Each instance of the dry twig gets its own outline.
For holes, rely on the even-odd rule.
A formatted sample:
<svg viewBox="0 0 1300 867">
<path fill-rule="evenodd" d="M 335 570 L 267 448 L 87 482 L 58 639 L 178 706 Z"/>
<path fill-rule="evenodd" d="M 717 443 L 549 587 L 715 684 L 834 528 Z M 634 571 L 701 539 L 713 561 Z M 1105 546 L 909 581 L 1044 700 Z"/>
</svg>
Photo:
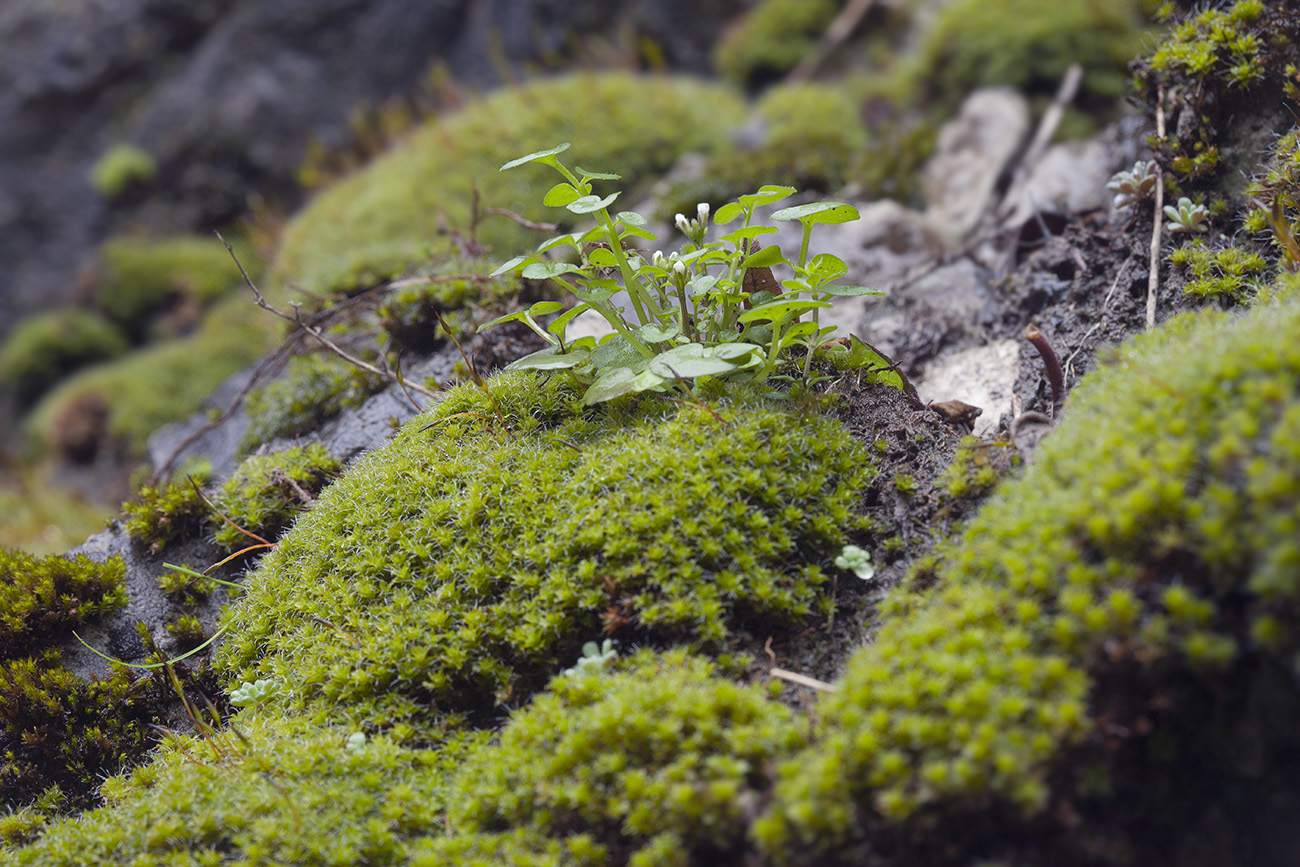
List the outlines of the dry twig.
<svg viewBox="0 0 1300 867">
<path fill-rule="evenodd" d="M 1154 328 L 1159 280 L 1160 246 L 1163 212 L 1163 179 L 1162 170 L 1158 160 L 1154 161 L 1156 180 L 1155 188 L 1154 219 L 1150 250 L 1150 258 L 1147 301 L 1146 308 L 1146 329 L 1150 330 Z M 1162 142 L 1165 136 L 1165 123 L 1164 104 L 1165 92 L 1163 86 L 1158 93 L 1156 112 L 1157 130 L 1157 140 Z"/>
</svg>

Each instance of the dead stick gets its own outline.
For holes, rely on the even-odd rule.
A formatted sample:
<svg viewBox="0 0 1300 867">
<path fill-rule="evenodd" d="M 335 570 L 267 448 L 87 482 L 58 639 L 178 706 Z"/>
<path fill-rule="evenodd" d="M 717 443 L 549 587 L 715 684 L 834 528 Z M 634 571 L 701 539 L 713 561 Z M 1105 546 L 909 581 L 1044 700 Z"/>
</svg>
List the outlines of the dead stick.
<svg viewBox="0 0 1300 867">
<path fill-rule="evenodd" d="M 791 84 L 805 82 L 812 78 L 818 68 L 835 49 L 847 39 L 873 5 L 873 0 L 849 0 L 822 36 L 814 50 L 803 57 L 794 69 L 788 74 L 786 82 Z"/>
<path fill-rule="evenodd" d="M 269 304 L 250 278 L 230 244 L 217 232 L 217 236 L 233 258 L 246 284 L 253 293 L 258 306 L 287 321 L 293 323 L 320 343 L 329 350 L 351 364 L 376 376 L 397 383 L 397 377 L 391 372 L 381 370 L 351 355 L 324 336 L 319 328 L 308 324 L 302 318 L 299 308 L 295 304 L 293 316 L 289 315 Z M 411 388 L 431 398 L 438 398 L 437 393 L 412 382 Z"/>
<path fill-rule="evenodd" d="M 837 688 L 832 684 L 801 674 L 774 667 L 770 670 L 769 675 L 800 685 L 824 692 L 836 692 Z"/>
<path fill-rule="evenodd" d="M 1146 330 L 1154 328 L 1159 280 L 1160 246 L 1163 212 L 1163 183 L 1162 170 L 1158 161 L 1154 161 L 1156 178 L 1153 228 L 1150 249 L 1150 258 L 1147 301 L 1146 308 Z M 1164 99 L 1165 94 L 1163 86 L 1159 91 L 1156 110 L 1157 132 L 1157 141 L 1163 142 L 1165 135 Z"/>
<path fill-rule="evenodd" d="M 1082 79 L 1082 66 L 1073 63 L 1067 70 L 1049 108 L 1044 114 L 1036 130 L 1034 137 L 1017 166 L 1014 180 L 1003 197 L 999 212 L 1004 218 L 1010 215 L 1010 209 L 1016 205 L 1034 167 L 1046 149 L 1064 116 L 1065 110 L 1075 97 Z"/>
</svg>

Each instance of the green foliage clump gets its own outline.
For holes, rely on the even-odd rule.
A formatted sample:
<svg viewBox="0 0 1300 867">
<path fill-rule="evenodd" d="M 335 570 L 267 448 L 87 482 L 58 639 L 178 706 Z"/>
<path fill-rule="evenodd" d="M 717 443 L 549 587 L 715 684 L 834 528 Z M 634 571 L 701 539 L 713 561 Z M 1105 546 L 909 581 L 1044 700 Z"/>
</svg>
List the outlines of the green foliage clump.
<svg viewBox="0 0 1300 867">
<path fill-rule="evenodd" d="M 701 407 L 655 400 L 582 409 L 579 392 L 557 379 L 539 381 L 530 374 L 506 374 L 488 382 L 489 395 L 470 385 L 452 390 L 437 408 L 406 425 L 390 444 L 365 456 L 325 492 L 267 557 L 223 622 L 229 633 L 218 654 L 232 682 L 269 678 L 292 686 L 274 700 L 282 706 L 385 725 L 429 722 L 487 710 L 535 691 L 596 632 L 628 629 L 645 638 L 717 644 L 741 624 L 779 624 L 828 607 L 823 566 L 866 521 L 854 512 L 874 468 L 844 427 L 824 416 L 801 416 L 749 399 L 714 404 L 718 417 Z"/>
<path fill-rule="evenodd" d="M 141 148 L 127 143 L 120 143 L 107 150 L 91 167 L 90 182 L 103 197 L 110 199 L 116 198 L 134 184 L 149 183 L 157 174 L 157 165 L 153 156 Z"/>
<path fill-rule="evenodd" d="M 747 87 L 756 88 L 782 78 L 815 48 L 819 39 L 835 17 L 839 4 L 834 0 L 762 0 L 719 40 L 714 53 L 715 65 L 721 75 Z"/>
<path fill-rule="evenodd" d="M 21 321 L 8 336 L 0 352 L 0 381 L 13 385 L 22 404 L 30 404 L 58 381 L 79 368 L 120 355 L 127 350 L 128 344 L 121 331 L 96 313 L 79 308 L 67 308 L 36 315 Z"/>
<path fill-rule="evenodd" d="M 379 324 L 393 339 L 397 348 L 420 353 L 433 351 L 445 338 L 439 317 L 453 330 L 462 333 L 471 333 L 480 321 L 475 312 L 481 308 L 493 308 L 519 295 L 521 290 L 518 280 L 509 276 L 489 277 L 490 268 L 483 259 L 455 259 L 415 278 L 416 282 L 393 289 L 385 298 L 379 309 Z"/>
<path fill-rule="evenodd" d="M 220 242 L 196 237 L 175 237 L 161 240 L 122 238 L 106 242 L 100 249 L 103 273 L 95 290 L 95 305 L 110 319 L 138 341 L 148 337 L 166 336 L 185 330 L 197 321 L 199 311 L 242 284 L 242 278 L 234 261 Z M 251 246 L 242 242 L 239 246 L 240 261 L 256 273 L 256 257 Z M 157 321 L 169 309 L 178 313 L 174 322 Z"/>
<path fill-rule="evenodd" d="M 243 299 L 230 299 L 211 308 L 194 334 L 160 341 L 107 363 L 88 368 L 62 381 L 35 406 L 27 422 L 29 438 L 38 450 L 61 441 L 60 431 L 80 401 L 93 398 L 102 400 L 107 411 L 102 435 L 106 445 L 111 443 L 133 457 L 144 453 L 149 435 L 160 426 L 192 414 L 224 379 L 253 363 L 274 342 L 274 327 L 268 317 Z"/>
<path fill-rule="evenodd" d="M 1236 246 L 1213 250 L 1196 241 L 1175 249 L 1170 255 L 1170 262 L 1186 268 L 1190 278 L 1183 290 L 1184 294 L 1205 298 L 1221 298 L 1239 302 L 1248 301 L 1258 293 L 1262 277 L 1271 270 L 1264 257 Z"/>
<path fill-rule="evenodd" d="M 1175 24 L 1166 39 L 1136 65 L 1138 91 L 1153 111 L 1163 91 L 1167 96 L 1166 114 L 1180 119 L 1163 140 L 1153 143 L 1157 158 L 1179 183 L 1204 187 L 1220 183 L 1235 184 L 1238 170 L 1257 157 L 1254 148 L 1244 148 L 1233 137 L 1239 127 L 1251 127 L 1241 119 L 1275 111 L 1285 99 L 1297 100 L 1296 66 L 1300 63 L 1300 9 L 1292 0 L 1268 5 L 1258 0 L 1240 0 L 1226 7 L 1205 9 Z M 1223 165 L 1220 155 L 1240 151 L 1235 164 Z"/>
<path fill-rule="evenodd" d="M 292 437 L 315 430 L 347 408 L 360 406 L 387 383 L 375 375 L 359 368 L 336 355 L 324 352 L 292 357 L 284 375 L 250 392 L 246 401 L 249 423 L 240 447 L 246 451 L 279 437 Z"/>
<path fill-rule="evenodd" d="M 929 821 L 985 808 L 1039 816 L 1055 795 L 1087 799 L 1086 780 L 1128 781 L 1138 792 L 1111 792 L 1111 808 L 1121 813 L 1166 775 L 1160 755 L 1181 754 L 1210 775 L 1218 728 L 1181 724 L 1187 707 L 1230 720 L 1246 712 L 1223 686 L 1253 682 L 1278 664 L 1290 666 L 1300 642 L 1300 305 L 1293 299 L 1257 306 L 1237 320 L 1212 311 L 1176 319 L 1159 332 L 1136 338 L 1074 391 L 1067 420 L 1042 446 L 1024 476 L 998 489 L 961 538 L 916 579 L 918 588 L 893 596 L 876 640 L 853 656 L 838 693 L 821 703 L 818 741 L 785 767 L 774 811 L 756 827 L 765 847 L 835 847 L 874 819 Z M 1105 742 L 1111 729 L 1151 715 L 1166 721 L 1149 753 L 1102 748 L 1084 762 L 1078 752 Z M 1157 694 L 1175 706 L 1165 715 L 1136 697 Z M 953 833 L 967 834 L 992 824 L 954 818 Z M 1181 791 L 1166 807 L 1194 807 Z"/>
<path fill-rule="evenodd" d="M 222 486 L 215 496 L 215 504 L 219 510 L 242 529 L 271 541 L 292 522 L 297 512 L 310 506 L 316 496 L 343 468 L 321 443 L 306 445 L 296 446 L 271 454 L 249 456 Z M 251 542 L 246 535 L 218 518 L 214 534 L 218 544 L 229 549 L 244 547 Z"/>
<path fill-rule="evenodd" d="M 1030 93 L 1049 95 L 1056 91 L 1070 64 L 1080 63 L 1085 71 L 1081 93 L 1085 102 L 1112 104 L 1127 92 L 1127 64 L 1140 48 L 1142 36 L 1140 5 L 1136 0 L 1067 0 L 1057 3 L 1044 3 L 1039 0 L 961 0 L 944 7 L 926 40 L 928 77 L 949 102 L 955 103 L 975 88 L 1006 84 Z"/>
<path fill-rule="evenodd" d="M 495 840 L 504 832 L 564 841 L 577 862 L 659 865 L 720 862 L 744 846 L 749 817 L 765 793 L 772 760 L 791 754 L 806 738 L 788 707 L 767 698 L 764 690 L 714 675 L 712 663 L 676 650 L 662 657 L 642 653 L 623 672 L 570 675 L 553 680 L 548 690 L 511 718 L 496 742 L 469 756 L 448 788 L 449 819 L 456 835 L 429 841 L 417 864 L 462 864 L 468 838 Z"/>
<path fill-rule="evenodd" d="M 158 687 L 148 682 L 137 685 L 137 677 L 124 668 L 116 669 L 110 676 L 84 681 L 60 665 L 57 651 L 46 651 L 36 655 L 0 660 L 0 806 L 13 808 L 27 805 L 54 785 L 66 793 L 65 809 L 87 808 L 96 802 L 98 785 L 105 776 L 119 772 L 124 765 L 141 760 L 154 743 L 149 725 L 160 723 Z"/>
<path fill-rule="evenodd" d="M 207 482 L 207 474 L 196 474 L 192 482 L 188 479 L 163 486 L 144 486 L 133 500 L 122 504 L 122 512 L 125 518 L 124 529 L 131 538 L 150 547 L 151 553 L 156 553 L 175 539 L 194 535 L 200 532 L 210 512 L 197 486 Z"/>
<path fill-rule="evenodd" d="M 1295 239 L 1300 235 L 1300 129 L 1293 129 L 1277 139 L 1267 161 L 1265 171 L 1253 179 L 1246 192 L 1247 200 L 1260 205 L 1248 210 L 1244 220 L 1246 230 L 1255 235 L 1270 233 L 1272 243 L 1292 264 L 1300 262 L 1300 250 Z"/>
<path fill-rule="evenodd" d="M 120 557 L 102 563 L 80 556 L 69 558 L 58 556 L 38 557 L 19 550 L 0 549 L 0 658 L 11 657 L 60 630 L 93 619 L 103 612 L 122 607 L 126 602 L 125 565 Z"/>
<path fill-rule="evenodd" d="M 743 101 L 728 89 L 685 79 L 612 74 L 563 76 L 497 91 L 454 114 L 430 121 L 368 167 L 319 194 L 286 228 L 273 270 L 273 285 L 290 282 L 318 295 L 376 284 L 448 248 L 447 229 L 469 236 L 474 188 L 484 206 L 517 209 L 517 202 L 535 202 L 532 192 L 543 177 L 540 168 L 502 175 L 497 170 L 503 163 L 544 143 L 568 140 L 584 143 L 578 156 L 583 164 L 618 166 L 628 187 L 641 185 L 665 172 L 683 152 L 716 152 L 727 145 L 729 133 L 743 118 Z M 476 228 L 476 241 L 491 246 L 497 258 L 533 246 L 535 237 L 504 216 L 485 216 Z M 522 215 L 535 221 L 551 218 L 541 206 L 525 207 Z"/>
<path fill-rule="evenodd" d="M 166 864 L 175 867 L 209 867 L 216 864 L 397 865 L 410 863 L 410 846 L 427 836 L 443 833 L 445 779 L 465 745 L 445 743 L 439 751 L 405 749 L 383 738 L 373 738 L 350 750 L 346 729 L 311 727 L 299 719 L 242 713 L 229 730 L 206 739 L 168 737 L 153 761 L 126 777 L 114 777 L 103 784 L 108 805 L 74 819 L 52 822 L 37 842 L 8 853 L 7 863 L 27 867 Z"/>
</svg>

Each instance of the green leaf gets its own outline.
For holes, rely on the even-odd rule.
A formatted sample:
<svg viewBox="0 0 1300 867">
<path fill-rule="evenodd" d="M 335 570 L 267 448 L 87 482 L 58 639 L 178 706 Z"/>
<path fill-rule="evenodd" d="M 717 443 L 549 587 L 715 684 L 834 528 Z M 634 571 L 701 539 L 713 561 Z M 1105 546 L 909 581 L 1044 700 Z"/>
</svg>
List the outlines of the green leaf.
<svg viewBox="0 0 1300 867">
<path fill-rule="evenodd" d="M 526 279 L 541 280 L 554 278 L 567 273 L 582 273 L 581 269 L 574 265 L 564 262 L 535 262 L 524 268 L 521 275 Z"/>
<path fill-rule="evenodd" d="M 557 236 L 541 243 L 537 249 L 537 253 L 543 253 L 556 248 L 567 245 L 575 247 L 575 249 L 579 247 L 580 237 L 580 233 L 572 233 Z"/>
<path fill-rule="evenodd" d="M 666 380 L 646 370 L 639 373 L 627 368 L 617 367 L 607 371 L 597 378 L 587 390 L 583 399 L 584 404 L 591 405 L 609 400 L 623 395 L 661 388 L 666 384 Z"/>
<path fill-rule="evenodd" d="M 516 256 L 503 264 L 490 274 L 489 277 L 495 277 L 515 270 L 531 258 L 527 256 Z"/>
<path fill-rule="evenodd" d="M 714 223 L 720 225 L 725 225 L 733 221 L 744 214 L 744 207 L 738 203 L 734 202 L 723 205 L 718 209 L 713 218 Z"/>
<path fill-rule="evenodd" d="M 706 347 L 697 343 L 687 343 L 660 354 L 650 361 L 648 371 L 666 379 L 679 377 L 685 379 L 731 372 L 749 360 L 753 347 L 748 344 L 728 344 L 729 349 L 719 354 L 714 347 Z M 747 347 L 742 353 L 732 347 Z"/>
<path fill-rule="evenodd" d="M 511 321 L 522 321 L 549 344 L 555 344 L 557 340 L 542 330 L 530 314 L 531 311 L 516 311 L 494 319 L 479 328 L 480 331 Z"/>
<path fill-rule="evenodd" d="M 582 195 L 577 189 L 567 182 L 561 182 L 552 187 L 543 198 L 543 205 L 554 207 L 564 207 L 578 198 Z"/>
<path fill-rule="evenodd" d="M 785 208 L 773 213 L 770 218 L 777 221 L 798 220 L 808 225 L 821 223 L 834 224 L 848 222 L 859 219 L 860 215 L 856 208 L 845 203 L 835 202 L 819 202 Z"/>
<path fill-rule="evenodd" d="M 554 156 L 570 148 L 570 143 L 566 142 L 549 149 L 535 152 L 508 162 L 501 166 L 499 171 L 503 171 L 531 162 L 539 161 L 551 165 L 555 165 Z"/>
<path fill-rule="evenodd" d="M 763 225 L 758 225 L 740 229 L 721 237 L 720 241 L 732 243 L 740 247 L 743 241 L 755 238 L 760 236 L 774 233 L 778 231 L 775 227 Z"/>
<path fill-rule="evenodd" d="M 557 370 L 574 368 L 586 362 L 591 354 L 587 350 L 577 349 L 562 351 L 557 347 L 552 346 L 527 355 L 507 365 L 506 370 Z"/>
<path fill-rule="evenodd" d="M 591 304 L 601 304 L 608 300 L 618 291 L 619 285 L 614 280 L 592 280 L 582 284 L 570 287 L 570 291 L 581 301 Z"/>
<path fill-rule="evenodd" d="M 631 236 L 653 241 L 658 240 L 658 236 L 647 230 L 638 226 L 630 226 L 625 224 L 622 231 L 618 235 L 622 238 Z"/>
<path fill-rule="evenodd" d="M 564 207 L 576 214 L 584 214 L 598 211 L 606 207 L 616 199 L 621 193 L 615 192 L 603 198 L 599 198 L 594 195 L 583 196 L 569 203 Z"/>
<path fill-rule="evenodd" d="M 831 307 L 830 302 L 816 300 L 804 298 L 783 298 L 756 306 L 740 314 L 737 321 L 744 323 L 759 321 L 770 321 L 777 322 L 792 314 L 800 314 L 819 307 Z"/>
<path fill-rule="evenodd" d="M 771 185 L 764 185 L 756 193 L 739 196 L 740 203 L 751 208 L 771 204 L 792 195 L 797 191 L 794 187 Z"/>
<path fill-rule="evenodd" d="M 614 219 L 628 226 L 644 227 L 648 223 L 647 219 L 638 213 L 631 211 L 622 211 L 615 215 Z"/>
<path fill-rule="evenodd" d="M 563 309 L 565 306 L 562 302 L 551 300 L 537 302 L 530 306 L 528 313 L 529 316 L 542 316 L 551 314 Z"/>
<path fill-rule="evenodd" d="M 769 267 L 773 265 L 784 263 L 785 259 L 778 245 L 774 244 L 763 248 L 748 257 L 742 262 L 741 267 L 746 268 Z"/>
<path fill-rule="evenodd" d="M 822 253 L 812 257 L 807 266 L 808 270 L 823 280 L 832 280 L 847 273 L 848 267 L 846 263 L 838 257 L 828 253 Z"/>
<path fill-rule="evenodd" d="M 600 345 L 592 354 L 592 363 L 596 368 L 601 370 L 618 367 L 631 369 L 637 372 L 644 369 L 646 360 L 630 342 L 622 334 L 615 334 L 608 340 Z"/>
<path fill-rule="evenodd" d="M 645 343 L 657 343 L 669 341 L 681 333 L 680 324 L 673 320 L 667 326 L 650 323 L 640 327 L 636 332 L 637 336 Z"/>
<path fill-rule="evenodd" d="M 585 179 L 616 180 L 621 179 L 621 176 L 617 174 L 589 171 L 575 165 L 574 171 Z"/>
<path fill-rule="evenodd" d="M 598 247 L 591 250 L 589 256 L 589 262 L 596 267 L 607 268 L 611 268 L 618 267 L 618 261 L 614 254 L 610 249 L 603 247 Z"/>
<path fill-rule="evenodd" d="M 713 288 L 719 278 L 717 275 L 700 274 L 695 276 L 687 285 L 687 289 L 692 297 L 698 297 L 705 294 Z"/>
<path fill-rule="evenodd" d="M 819 289 L 819 294 L 841 297 L 874 296 L 883 296 L 887 293 L 883 290 L 860 286 L 830 284 L 823 286 Z"/>
<path fill-rule="evenodd" d="M 547 330 L 564 341 L 566 331 L 568 323 L 578 316 L 590 309 L 591 305 L 587 303 L 580 303 L 559 316 L 547 326 Z"/>
</svg>

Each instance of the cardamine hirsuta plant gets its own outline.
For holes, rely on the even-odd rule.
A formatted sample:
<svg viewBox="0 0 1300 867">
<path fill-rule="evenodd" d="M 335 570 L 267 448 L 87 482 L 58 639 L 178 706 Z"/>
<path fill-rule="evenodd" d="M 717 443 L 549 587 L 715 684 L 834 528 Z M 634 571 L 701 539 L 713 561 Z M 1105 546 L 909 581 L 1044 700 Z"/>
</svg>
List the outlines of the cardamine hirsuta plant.
<svg viewBox="0 0 1300 867">
<path fill-rule="evenodd" d="M 644 258 L 634 244 L 639 240 L 656 241 L 643 216 L 632 211 L 609 211 L 620 192 L 597 196 L 592 181 L 618 180 L 619 175 L 568 168 L 557 157 L 570 146 L 566 143 L 507 162 L 502 172 L 533 161 L 553 167 L 564 179 L 546 191 L 542 202 L 596 221 L 593 227 L 542 242 L 534 253 L 509 260 L 493 276 L 521 269 L 525 279 L 560 281 L 578 300 L 573 307 L 559 301 L 543 301 L 495 320 L 486 326 L 521 320 L 547 342 L 547 347 L 514 362 L 509 368 L 564 373 L 586 387 L 584 402 L 593 404 L 631 393 L 665 390 L 707 377 L 762 381 L 795 379 L 777 371 L 788 349 L 804 348 L 802 379 L 809 380 L 813 352 L 835 329 L 820 326 L 819 315 L 834 296 L 882 295 L 878 290 L 835 283 L 848 272 L 845 262 L 830 253 L 808 255 L 813 226 L 858 220 L 858 211 L 848 203 L 824 202 L 788 207 L 771 214 L 772 221 L 799 221 L 803 234 L 797 258 L 787 258 L 778 245 L 760 246 L 759 239 L 778 230 L 755 221 L 755 210 L 794 195 L 795 188 L 769 185 L 711 212 L 708 204 L 700 204 L 694 220 L 677 214 L 676 226 L 686 238 L 679 251 Z M 586 311 L 594 311 L 610 324 L 614 331 L 603 337 L 566 338 L 567 325 Z M 744 279 L 747 271 L 786 265 L 794 275 L 771 288 L 752 291 L 756 282 Z M 575 262 L 552 258 L 545 254 L 573 247 Z M 739 221 L 739 227 L 710 240 L 711 228 L 729 226 Z M 616 304 L 616 293 L 625 292 L 632 311 Z M 539 318 L 559 313 L 544 325 Z"/>
</svg>

